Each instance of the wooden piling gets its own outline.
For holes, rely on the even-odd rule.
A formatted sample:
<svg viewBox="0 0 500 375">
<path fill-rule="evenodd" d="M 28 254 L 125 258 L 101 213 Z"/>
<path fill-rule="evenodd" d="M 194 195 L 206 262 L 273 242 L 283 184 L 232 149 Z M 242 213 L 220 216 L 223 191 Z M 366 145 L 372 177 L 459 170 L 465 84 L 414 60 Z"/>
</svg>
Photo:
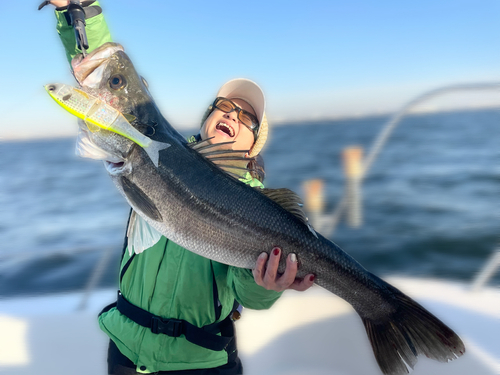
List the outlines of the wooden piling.
<svg viewBox="0 0 500 375">
<path fill-rule="evenodd" d="M 304 207 L 307 214 L 310 222 L 312 226 L 319 230 L 320 224 L 321 219 L 324 208 L 324 181 L 320 179 L 314 179 L 303 182 L 303 189 L 305 194 L 305 198 Z"/>
<path fill-rule="evenodd" d="M 358 227 L 362 225 L 362 202 L 361 183 L 363 171 L 362 167 L 363 151 L 361 147 L 357 146 L 351 146 L 344 149 L 342 153 L 344 170 L 346 178 L 346 186 L 345 186 L 347 197 L 347 222 L 352 227 Z"/>
</svg>

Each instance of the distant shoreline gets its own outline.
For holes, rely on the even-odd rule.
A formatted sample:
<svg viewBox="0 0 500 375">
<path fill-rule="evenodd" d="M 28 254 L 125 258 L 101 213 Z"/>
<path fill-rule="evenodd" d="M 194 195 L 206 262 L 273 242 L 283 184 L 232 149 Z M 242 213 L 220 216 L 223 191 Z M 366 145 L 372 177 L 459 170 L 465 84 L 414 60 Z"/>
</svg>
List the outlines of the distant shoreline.
<svg viewBox="0 0 500 375">
<path fill-rule="evenodd" d="M 353 115 L 337 116 L 330 116 L 322 118 L 308 118 L 293 120 L 282 120 L 269 118 L 273 127 L 303 125 L 308 124 L 312 125 L 320 123 L 362 119 L 382 118 L 390 116 L 396 112 L 367 113 Z M 466 108 L 444 108 L 436 110 L 427 107 L 417 108 L 409 112 L 409 116 L 415 116 L 439 113 L 466 112 L 500 110 L 500 104 L 497 106 L 488 105 L 486 106 L 473 106 Z M 63 139 L 67 139 L 76 137 L 77 131 L 71 134 L 69 133 L 64 134 L 27 136 L 25 135 L 5 137 L 0 136 L 0 143 L 5 142 L 24 142 L 50 140 Z M 182 126 L 176 129 L 182 133 L 196 133 L 199 129 L 195 126 Z"/>
</svg>

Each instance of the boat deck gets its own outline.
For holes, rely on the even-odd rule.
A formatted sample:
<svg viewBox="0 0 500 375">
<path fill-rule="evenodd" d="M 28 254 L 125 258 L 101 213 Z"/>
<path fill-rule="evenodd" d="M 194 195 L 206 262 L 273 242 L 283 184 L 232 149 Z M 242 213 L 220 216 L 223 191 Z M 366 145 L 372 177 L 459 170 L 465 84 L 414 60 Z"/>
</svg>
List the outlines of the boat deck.
<svg viewBox="0 0 500 375">
<path fill-rule="evenodd" d="M 376 363 L 361 321 L 346 302 L 319 287 L 315 287 L 305 293 L 287 291 L 271 310 L 263 311 L 244 310 L 242 317 L 237 323 L 239 350 L 247 375 L 285 374 L 290 375 L 381 375 Z M 83 296 L 79 293 L 0 300 L 0 374 L 16 375 L 33 374 L 67 375 L 70 368 L 72 375 L 105 374 L 107 338 L 99 329 L 95 317 L 102 307 L 115 299 L 115 290 L 99 290 L 92 295 L 85 311 L 75 311 Z M 462 284 L 436 280 L 399 278 L 387 278 L 387 280 L 414 298 L 454 329 L 464 340 L 467 350 L 466 355 L 446 365 L 421 357 L 412 374 L 417 375 L 498 375 L 500 371 L 500 348 L 496 341 L 500 334 L 500 292 L 492 287 L 473 293 L 469 287 Z"/>
</svg>

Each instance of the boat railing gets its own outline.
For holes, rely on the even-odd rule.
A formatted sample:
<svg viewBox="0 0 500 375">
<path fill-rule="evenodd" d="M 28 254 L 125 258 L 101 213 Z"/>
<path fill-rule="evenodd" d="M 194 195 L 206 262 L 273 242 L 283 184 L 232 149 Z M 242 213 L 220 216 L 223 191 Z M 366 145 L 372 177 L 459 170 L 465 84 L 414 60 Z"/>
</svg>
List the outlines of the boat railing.
<svg viewBox="0 0 500 375">
<path fill-rule="evenodd" d="M 484 287 L 488 283 L 491 278 L 500 267 L 500 246 L 498 246 L 490 258 L 486 263 L 484 267 L 477 275 L 472 284 L 472 291 L 478 291 Z"/>
<path fill-rule="evenodd" d="M 347 149 L 346 153 L 355 154 L 354 159 L 360 159 L 358 167 L 351 165 L 353 156 L 347 158 L 352 160 L 345 163 L 347 183 L 343 195 L 330 214 L 319 212 L 324 205 L 320 202 L 315 202 L 313 198 L 306 197 L 306 209 L 308 201 L 313 201 L 315 209 L 309 210 L 308 215 L 313 226 L 326 237 L 332 238 L 343 214 L 347 213 L 350 221 L 355 226 L 359 226 L 361 221 L 361 207 L 360 198 L 361 184 L 378 156 L 383 149 L 393 131 L 416 106 L 424 102 L 445 94 L 468 91 L 498 91 L 500 87 L 500 82 L 480 82 L 445 86 L 431 90 L 420 95 L 401 107 L 401 109 L 394 113 L 384 125 L 372 144 L 366 158 L 359 158 L 360 152 L 355 148 Z M 498 247 L 473 282 L 472 289 L 476 291 L 482 288 L 495 273 L 500 266 L 500 247 Z M 322 181 L 315 181 L 318 185 L 322 186 Z M 323 194 L 316 189 L 315 194 Z M 304 189 L 311 191 L 313 189 Z"/>
<path fill-rule="evenodd" d="M 360 172 L 356 177 L 360 183 L 365 179 L 370 169 L 378 156 L 384 147 L 393 131 L 410 112 L 413 109 L 418 105 L 433 98 L 446 94 L 465 91 L 500 90 L 500 82 L 485 82 L 483 83 L 475 83 L 451 85 L 431 90 L 417 97 L 401 107 L 401 109 L 394 113 L 384 125 L 372 144 L 366 157 L 361 161 Z M 348 198 L 349 192 L 347 189 L 338 203 L 330 214 L 323 214 L 318 223 L 321 229 L 317 229 L 327 237 L 333 236 L 343 213 L 348 209 Z"/>
</svg>

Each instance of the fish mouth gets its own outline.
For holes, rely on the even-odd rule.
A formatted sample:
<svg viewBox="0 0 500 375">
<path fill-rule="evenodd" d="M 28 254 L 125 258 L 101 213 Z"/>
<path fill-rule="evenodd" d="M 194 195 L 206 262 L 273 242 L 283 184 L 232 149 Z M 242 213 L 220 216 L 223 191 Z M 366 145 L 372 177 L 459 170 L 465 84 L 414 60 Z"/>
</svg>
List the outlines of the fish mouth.
<svg viewBox="0 0 500 375">
<path fill-rule="evenodd" d="M 71 62 L 71 64 L 75 78 L 82 87 L 97 88 L 102 80 L 105 69 L 108 63 L 114 54 L 120 51 L 124 51 L 124 48 L 120 44 L 114 43 L 106 43 L 93 51 L 85 57 L 81 54 L 75 56 Z"/>
<path fill-rule="evenodd" d="M 128 162 L 126 160 L 115 162 L 104 160 L 103 163 L 104 161 L 105 168 L 110 175 L 113 176 L 121 175 L 126 174 L 130 171 L 130 166 Z"/>
<path fill-rule="evenodd" d="M 215 129 L 227 135 L 232 138 L 234 138 L 235 134 L 235 132 L 234 128 L 224 122 L 220 122 L 216 125 Z"/>
<path fill-rule="evenodd" d="M 111 148 L 107 150 L 94 142 L 94 135 L 89 131 L 84 122 L 80 120 L 79 123 L 79 129 L 75 151 L 77 156 L 103 161 L 108 172 L 113 175 L 123 174 L 131 171 L 131 166 L 127 159 L 127 155 L 129 155 L 133 148 L 133 144 L 126 155 L 119 151 Z"/>
<path fill-rule="evenodd" d="M 105 168 L 110 176 L 117 176 L 129 174 L 132 172 L 132 167 L 131 163 L 129 159 L 130 154 L 132 153 L 136 145 L 134 143 L 125 156 L 118 156 L 114 154 L 110 155 L 111 157 L 108 159 L 103 160 Z"/>
</svg>

